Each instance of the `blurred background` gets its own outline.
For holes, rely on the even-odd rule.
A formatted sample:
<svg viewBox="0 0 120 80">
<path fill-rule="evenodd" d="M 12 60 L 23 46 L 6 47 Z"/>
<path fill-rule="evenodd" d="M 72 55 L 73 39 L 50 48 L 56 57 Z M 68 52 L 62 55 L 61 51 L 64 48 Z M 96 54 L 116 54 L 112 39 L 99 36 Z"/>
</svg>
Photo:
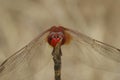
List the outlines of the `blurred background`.
<svg viewBox="0 0 120 80">
<path fill-rule="evenodd" d="M 118 48 L 120 48 L 120 22 L 120 0 L 0 0 L 0 63 L 1 63 L 8 57 L 28 43 L 38 35 L 38 34 L 54 25 L 58 26 L 60 25 L 83 33 L 95 39 L 109 44 L 114 46 Z M 97 72 L 90 71 L 86 73 L 83 68 L 80 68 L 84 71 L 80 73 L 84 76 L 82 76 L 82 80 L 119 80 L 120 76 L 117 76 L 113 74 L 104 74 Z"/>
</svg>

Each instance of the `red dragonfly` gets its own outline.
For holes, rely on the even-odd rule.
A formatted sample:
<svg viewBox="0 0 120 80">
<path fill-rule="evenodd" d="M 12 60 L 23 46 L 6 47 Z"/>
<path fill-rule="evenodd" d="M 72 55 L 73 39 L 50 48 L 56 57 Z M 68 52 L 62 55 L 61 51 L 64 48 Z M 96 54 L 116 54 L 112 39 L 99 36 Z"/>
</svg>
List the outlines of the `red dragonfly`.
<svg viewBox="0 0 120 80">
<path fill-rule="evenodd" d="M 54 26 L 40 34 L 38 37 L 33 40 L 28 44 L 17 52 L 5 60 L 0 66 L 0 80 L 48 80 L 46 79 L 50 80 L 51 77 L 51 75 L 53 80 L 67 80 L 68 74 L 72 74 L 70 76 L 74 74 L 79 74 L 79 64 L 82 63 L 87 65 L 93 68 L 107 71 L 120 73 L 120 71 L 118 68 L 120 65 L 120 49 L 118 49 L 105 43 L 98 41 L 87 36 L 79 32 L 60 26 L 56 27 L 57 26 Z M 48 66 L 48 71 L 43 72 L 49 63 L 50 64 L 53 66 L 49 67 Z M 74 75 L 71 79 L 70 77 L 71 80 L 76 79 L 78 79 L 78 76 Z M 39 79 L 36 77 L 43 77 L 42 73 L 43 73 L 45 78 Z M 52 58 L 53 56 L 53 62 L 55 63 L 50 63 Z M 112 65 L 114 63 L 117 65 Z M 54 69 L 52 69 L 53 67 L 54 64 Z M 55 75 L 55 79 L 54 79 L 54 75 Z M 62 69 L 61 67 L 62 65 Z"/>
</svg>

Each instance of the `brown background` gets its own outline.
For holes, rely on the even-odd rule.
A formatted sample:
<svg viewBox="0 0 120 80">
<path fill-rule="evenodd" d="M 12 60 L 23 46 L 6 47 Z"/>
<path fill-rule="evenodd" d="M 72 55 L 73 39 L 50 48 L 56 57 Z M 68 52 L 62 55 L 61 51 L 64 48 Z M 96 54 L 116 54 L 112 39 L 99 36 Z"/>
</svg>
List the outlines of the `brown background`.
<svg viewBox="0 0 120 80">
<path fill-rule="evenodd" d="M 59 25 L 79 31 L 93 38 L 104 42 L 112 45 L 116 47 L 120 48 L 120 34 L 119 36 L 120 28 L 120 8 L 120 0 L 0 0 L 0 63 L 4 60 L 29 42 L 34 38 L 41 32 L 50 27 L 54 25 L 58 26 Z M 88 79 L 83 78 L 83 80 L 119 80 L 120 77 L 116 77 L 112 76 L 108 77 L 110 75 L 101 75 L 101 73 L 97 73 L 92 71 L 87 72 L 87 73 L 83 71 L 84 77 L 88 76 Z"/>
</svg>

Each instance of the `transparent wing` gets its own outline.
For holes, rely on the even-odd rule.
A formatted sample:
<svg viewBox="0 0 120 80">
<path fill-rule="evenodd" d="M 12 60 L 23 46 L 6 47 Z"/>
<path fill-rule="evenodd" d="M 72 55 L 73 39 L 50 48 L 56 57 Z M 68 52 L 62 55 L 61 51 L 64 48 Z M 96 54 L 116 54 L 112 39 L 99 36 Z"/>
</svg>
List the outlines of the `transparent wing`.
<svg viewBox="0 0 120 80">
<path fill-rule="evenodd" d="M 65 45 L 62 47 L 63 53 L 63 58 L 65 55 L 68 59 L 68 62 L 65 63 L 73 63 L 74 66 L 79 65 L 81 63 L 85 64 L 95 69 L 98 69 L 111 72 L 120 72 L 120 50 L 116 48 L 101 42 L 93 39 L 87 36 L 75 31 L 67 29 L 66 32 L 67 33 L 71 35 L 71 39 L 70 44 Z M 73 69 L 78 69 L 76 72 L 80 70 L 79 69 L 80 68 L 75 68 Z"/>
<path fill-rule="evenodd" d="M 37 73 L 38 73 L 48 64 L 51 57 L 50 55 L 51 55 L 52 50 L 50 46 L 49 47 L 46 41 L 46 38 L 48 34 L 46 31 L 44 34 L 42 34 L 32 41 L 30 43 L 20 50 L 7 59 L 6 60 L 6 61 L 1 64 L 0 69 L 0 80 L 37 80 L 35 79 L 34 79 Z"/>
</svg>

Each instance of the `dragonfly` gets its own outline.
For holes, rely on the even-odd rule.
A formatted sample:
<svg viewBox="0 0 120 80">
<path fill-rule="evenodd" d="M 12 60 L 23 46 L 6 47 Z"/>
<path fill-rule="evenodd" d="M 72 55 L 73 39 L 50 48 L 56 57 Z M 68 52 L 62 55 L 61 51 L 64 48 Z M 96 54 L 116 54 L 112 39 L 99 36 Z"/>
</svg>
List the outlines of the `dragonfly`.
<svg viewBox="0 0 120 80">
<path fill-rule="evenodd" d="M 75 67 L 81 63 L 82 63 L 89 66 L 93 68 L 112 72 L 119 73 L 120 71 L 118 68 L 120 65 L 120 49 L 119 49 L 107 44 L 91 38 L 79 32 L 75 31 L 71 29 L 66 28 L 62 26 L 57 26 L 59 27 L 54 26 L 44 31 L 33 40 L 30 42 L 24 47 L 5 60 L 0 66 L 0 80 L 42 80 L 44 79 L 39 79 L 35 77 L 37 74 L 37 73 L 42 72 L 49 63 L 51 59 L 53 59 L 52 64 L 53 66 L 54 64 L 54 69 L 51 70 L 53 71 L 45 71 L 47 72 L 44 77 L 45 77 L 49 80 L 50 78 L 46 75 L 48 74 L 53 76 L 51 77 L 55 80 L 64 80 L 64 78 L 67 80 L 65 76 L 63 75 L 72 74 L 73 74 L 72 71 L 80 73 L 78 69 L 79 69 L 79 65 L 78 67 Z M 114 63 L 117 65 L 112 65 Z M 38 75 L 39 77 L 43 77 L 39 75 Z M 48 69 L 50 68 L 49 66 Z M 68 70 L 68 74 L 67 72 Z"/>
</svg>

